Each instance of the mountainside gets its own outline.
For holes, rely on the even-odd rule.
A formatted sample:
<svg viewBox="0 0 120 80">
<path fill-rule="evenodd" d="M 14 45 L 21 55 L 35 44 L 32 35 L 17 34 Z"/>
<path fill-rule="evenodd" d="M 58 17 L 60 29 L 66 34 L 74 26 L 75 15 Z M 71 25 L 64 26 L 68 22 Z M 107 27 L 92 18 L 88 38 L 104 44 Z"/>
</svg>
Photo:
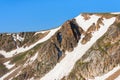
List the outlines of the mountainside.
<svg viewBox="0 0 120 80">
<path fill-rule="evenodd" d="M 37 32 L 32 32 L 10 33 L 1 33 L 0 36 L 0 80 L 114 80 L 114 79 L 118 80 L 120 79 L 119 75 L 120 75 L 120 25 L 120 14 L 118 13 L 83 13 L 73 19 L 67 21 L 62 25 L 57 28 L 49 30 Z"/>
</svg>

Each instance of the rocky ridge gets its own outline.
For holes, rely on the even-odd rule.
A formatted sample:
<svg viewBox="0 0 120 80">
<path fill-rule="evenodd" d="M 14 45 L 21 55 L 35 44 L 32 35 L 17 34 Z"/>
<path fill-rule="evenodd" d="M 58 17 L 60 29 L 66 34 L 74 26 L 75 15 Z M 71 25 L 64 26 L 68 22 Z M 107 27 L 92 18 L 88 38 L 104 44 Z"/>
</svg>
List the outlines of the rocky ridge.
<svg viewBox="0 0 120 80">
<path fill-rule="evenodd" d="M 120 30 L 119 26 L 120 22 L 120 18 L 119 20 L 120 15 L 110 14 L 106 13 L 102 14 L 86 14 L 87 13 L 83 14 L 82 15 L 86 21 L 90 19 L 91 15 L 95 15 L 100 17 L 97 21 L 96 23 L 92 23 L 92 25 L 90 25 L 86 32 L 76 21 L 76 19 L 69 20 L 64 23 L 49 39 L 43 42 L 36 44 L 35 46 L 28 50 L 12 56 L 13 57 L 5 58 L 3 54 L 2 56 L 0 53 L 0 77 L 4 76 L 5 74 L 11 72 L 13 69 L 13 72 L 3 79 L 7 80 L 11 78 L 14 80 L 26 80 L 32 78 L 36 80 L 41 78 L 42 77 L 52 69 L 56 66 L 56 64 L 60 62 L 66 55 L 65 53 L 66 51 L 71 52 L 75 49 L 74 48 L 78 46 L 78 41 L 82 38 L 81 43 L 82 44 L 84 45 L 88 43 L 92 37 L 92 33 L 99 30 L 100 29 L 100 25 L 104 25 L 103 20 L 104 18 L 108 19 L 114 17 L 116 17 L 116 21 L 110 27 L 106 33 L 95 43 L 93 45 L 83 56 L 75 65 L 73 69 L 69 75 L 63 78 L 63 79 L 70 80 L 84 79 L 93 78 L 97 76 L 104 75 L 102 74 L 106 73 L 112 69 L 119 64 L 120 60 L 120 54 L 119 56 L 120 50 Z M 7 52 L 17 49 L 19 47 L 28 47 L 33 44 L 40 40 L 46 36 L 51 32 L 53 31 L 49 30 L 47 32 L 43 33 L 37 33 L 33 32 L 27 33 L 20 33 L 10 34 L 4 33 L 6 34 L 0 34 L 0 46 L 1 44 L 0 50 L 3 50 Z M 10 64 L 16 64 L 11 69 L 7 69 L 7 67 L 3 64 L 8 61 L 10 61 Z"/>
</svg>

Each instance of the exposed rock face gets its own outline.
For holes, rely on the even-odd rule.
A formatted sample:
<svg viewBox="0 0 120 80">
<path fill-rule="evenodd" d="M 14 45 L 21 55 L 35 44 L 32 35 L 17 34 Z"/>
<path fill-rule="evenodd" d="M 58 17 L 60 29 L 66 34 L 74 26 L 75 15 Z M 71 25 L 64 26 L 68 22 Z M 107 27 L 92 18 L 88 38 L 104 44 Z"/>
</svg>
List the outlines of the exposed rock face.
<svg viewBox="0 0 120 80">
<path fill-rule="evenodd" d="M 111 70 L 119 64 L 120 64 L 120 17 L 119 15 L 103 14 L 95 14 L 95 15 L 100 16 L 96 23 L 91 24 L 89 28 L 85 32 L 82 28 L 82 26 L 79 26 L 75 19 L 69 20 L 64 23 L 53 35 L 51 33 L 51 30 L 47 30 L 49 31 L 34 33 L 36 32 L 26 32 L 10 34 L 4 33 L 6 34 L 0 34 L 0 50 L 2 50 L 6 51 L 6 53 L 15 49 L 23 47 L 23 48 L 30 47 L 34 44 L 36 43 L 37 44 L 31 48 L 18 54 L 15 53 L 12 57 L 6 58 L 1 54 L 2 52 L 0 51 L 0 77 L 13 70 L 16 70 L 3 79 L 7 80 L 11 78 L 14 80 L 27 80 L 31 78 L 33 78 L 36 80 L 41 78 L 42 77 L 56 66 L 56 64 L 60 62 L 66 56 L 65 52 L 72 52 L 78 45 L 78 43 L 81 43 L 81 45 L 85 45 L 86 43 L 90 41 L 93 36 L 93 33 L 100 30 L 101 26 L 99 25 L 104 25 L 103 20 L 105 19 L 103 18 L 108 19 L 116 16 L 116 20 L 114 24 L 110 26 L 108 30 L 101 38 L 97 40 L 97 42 L 93 44 L 91 48 L 77 61 L 73 69 L 69 75 L 62 78 L 64 79 L 61 80 L 85 80 L 89 78 L 93 78 L 97 76 L 102 75 L 106 73 Z M 86 21 L 90 19 L 93 14 L 89 14 L 85 13 L 86 14 L 82 14 L 82 15 Z M 38 41 L 43 39 L 50 34 L 52 35 L 50 38 L 40 43 L 36 42 L 40 42 Z M 9 65 L 15 65 L 11 68 L 9 70 L 5 64 L 8 61 L 10 61 Z"/>
<path fill-rule="evenodd" d="M 40 52 L 39 53 L 37 60 L 32 64 L 35 64 L 31 66 L 27 66 L 32 68 L 30 69 L 34 71 L 32 72 L 25 72 L 29 69 L 24 69 L 23 73 L 14 79 L 24 79 L 25 77 L 30 78 L 33 76 L 37 77 L 36 78 L 36 79 L 41 77 L 43 76 L 57 64 L 57 62 L 59 62 L 63 57 L 64 59 L 65 51 L 71 51 L 75 48 L 73 47 L 76 47 L 81 36 L 81 34 L 83 31 L 77 24 L 74 19 L 72 20 L 70 20 L 64 23 L 60 29 L 56 32 L 54 36 L 53 36 L 48 40 L 46 42 L 42 42 L 44 43 L 38 45 L 38 46 L 40 45 L 40 47 L 36 50 Z M 34 74 L 31 73 L 35 72 L 34 73 Z"/>
<path fill-rule="evenodd" d="M 119 64 L 120 64 L 120 25 L 119 25 L 120 23 L 116 23 L 114 24 L 113 24 L 103 36 L 90 48 L 82 58 L 78 61 L 77 62 L 69 76 L 64 79 L 69 80 L 83 80 L 91 78 L 94 79 L 94 77 L 103 75 L 104 74 L 111 70 L 116 66 Z"/>
<path fill-rule="evenodd" d="M 81 15 L 83 16 L 85 20 L 89 20 L 90 18 L 90 14 L 85 13 Z"/>
<path fill-rule="evenodd" d="M 12 36 L 10 35 L 5 34 L 1 34 L 0 37 L 0 47 L 1 45 L 0 49 L 3 50 L 1 49 L 8 51 L 9 51 L 16 48 L 16 43 L 14 41 Z"/>
<path fill-rule="evenodd" d="M 86 35 L 85 33 L 85 37 L 82 39 L 81 43 L 84 44 L 86 44 L 89 40 L 90 42 L 91 37 L 92 39 L 92 34 L 91 33 L 87 33 Z"/>
<path fill-rule="evenodd" d="M 41 48 L 40 53 L 44 53 L 43 55 L 39 55 L 42 57 L 38 57 L 39 67 L 40 65 L 39 69 L 43 68 L 42 69 L 42 71 L 41 69 L 39 76 L 40 74 L 44 74 L 46 73 L 55 66 L 55 65 L 58 61 L 60 59 L 64 57 L 64 54 L 67 49 L 67 51 L 71 51 L 75 48 L 73 47 L 76 47 L 78 42 L 80 38 L 81 32 L 83 31 L 79 31 L 82 29 L 79 30 L 79 26 L 76 24 L 74 20 L 70 20 L 70 21 L 65 22 L 62 26 L 60 30 L 57 31 L 59 32 L 56 32 L 54 36 L 49 40 L 45 43 L 43 43 L 43 46 L 45 47 Z"/>
<path fill-rule="evenodd" d="M 62 27 L 59 31 L 62 32 L 63 39 L 61 43 L 61 47 L 66 50 L 68 51 L 72 51 L 74 48 L 75 47 L 76 47 L 78 42 L 80 38 L 82 33 L 83 33 L 83 31 L 76 23 L 74 19 L 70 21 L 68 21 L 65 23 L 64 23 Z"/>
</svg>

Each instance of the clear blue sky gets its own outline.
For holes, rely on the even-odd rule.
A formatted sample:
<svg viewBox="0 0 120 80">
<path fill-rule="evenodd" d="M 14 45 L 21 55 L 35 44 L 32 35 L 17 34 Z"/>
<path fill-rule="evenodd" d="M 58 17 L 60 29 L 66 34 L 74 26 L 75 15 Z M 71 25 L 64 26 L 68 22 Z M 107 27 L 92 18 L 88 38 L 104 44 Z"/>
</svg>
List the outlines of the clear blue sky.
<svg viewBox="0 0 120 80">
<path fill-rule="evenodd" d="M 116 12 L 120 11 L 120 0 L 0 0 L 0 33 L 3 32 L 13 32 L 30 31 L 35 31 L 44 30 L 57 27 L 58 26 L 62 24 L 67 20 L 72 18 L 78 15 L 82 12 Z"/>
</svg>

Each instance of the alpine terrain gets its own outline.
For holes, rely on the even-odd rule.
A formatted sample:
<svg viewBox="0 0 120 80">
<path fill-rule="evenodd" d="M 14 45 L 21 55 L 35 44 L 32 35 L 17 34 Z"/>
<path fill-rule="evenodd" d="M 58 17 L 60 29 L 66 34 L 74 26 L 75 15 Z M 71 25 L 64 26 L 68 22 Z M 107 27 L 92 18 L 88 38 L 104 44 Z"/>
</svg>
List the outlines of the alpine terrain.
<svg viewBox="0 0 120 80">
<path fill-rule="evenodd" d="M 54 29 L 43 31 L 35 32 L 31 32 L 9 33 L 0 33 L 0 80 L 120 80 L 120 13 L 83 13 L 78 16 L 72 19 L 65 22 L 65 23 L 58 27 Z"/>
</svg>

